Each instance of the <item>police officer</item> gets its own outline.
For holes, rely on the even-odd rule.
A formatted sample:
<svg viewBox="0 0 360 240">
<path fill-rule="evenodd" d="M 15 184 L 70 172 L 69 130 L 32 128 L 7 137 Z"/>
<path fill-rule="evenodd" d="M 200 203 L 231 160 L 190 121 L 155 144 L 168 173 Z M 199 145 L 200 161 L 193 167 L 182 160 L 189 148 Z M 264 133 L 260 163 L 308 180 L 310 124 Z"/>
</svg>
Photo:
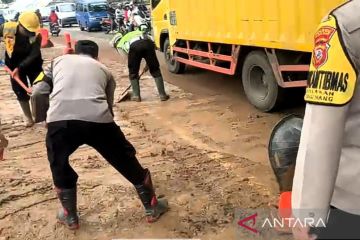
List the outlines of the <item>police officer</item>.
<svg viewBox="0 0 360 240">
<path fill-rule="evenodd" d="M 114 78 L 108 69 L 96 60 L 98 56 L 98 45 L 91 41 L 83 40 L 77 42 L 75 49 L 76 55 L 65 55 L 54 59 L 49 68 L 36 79 L 33 89 L 32 97 L 34 101 L 47 99 L 41 95 L 50 94 L 50 102 L 47 114 L 48 131 L 46 138 L 47 152 L 54 183 L 63 209 L 59 213 L 57 217 L 60 222 L 65 224 L 71 229 L 76 229 L 80 226 L 77 211 L 77 182 L 78 176 L 69 163 L 69 156 L 82 145 L 87 144 L 95 149 L 120 173 L 133 184 L 145 209 L 148 222 L 154 222 L 167 210 L 168 206 L 166 199 L 160 199 L 156 197 L 149 170 L 143 168 L 136 157 L 136 151 L 132 144 L 128 142 L 121 130 L 113 120 L 113 105 L 115 86 Z"/>
<path fill-rule="evenodd" d="M 141 101 L 139 81 L 139 71 L 142 59 L 144 58 L 146 62 L 152 76 L 154 77 L 155 81 L 161 101 L 167 101 L 169 98 L 165 91 L 163 78 L 160 69 L 159 61 L 158 61 L 155 50 L 155 45 L 150 36 L 148 35 L 146 26 L 140 26 L 138 30 L 127 33 L 124 37 L 121 33 L 116 34 L 112 40 L 111 45 L 115 48 L 121 53 L 124 53 L 128 55 L 128 62 L 129 76 L 132 88 L 132 93 L 131 100 L 139 102 Z"/>
<path fill-rule="evenodd" d="M 23 12 L 19 17 L 18 22 L 8 22 L 0 26 L 0 36 L 2 36 L 5 43 L 5 64 L 13 71 L 11 81 L 12 89 L 16 95 L 26 119 L 26 126 L 30 127 L 34 124 L 29 103 L 30 98 L 27 93 L 13 78 L 18 77 L 28 86 L 27 77 L 31 85 L 35 79 L 42 71 L 42 66 L 43 62 L 41 52 L 41 36 L 38 32 L 40 25 L 38 17 L 34 12 Z"/>
<path fill-rule="evenodd" d="M 305 99 L 307 103 L 293 183 L 292 196 L 292 206 L 294 216 L 301 219 L 312 218 L 316 224 L 321 219 L 326 222 L 326 228 L 317 228 L 311 229 L 307 226 L 299 226 L 293 229 L 295 239 L 353 239 L 360 239 L 360 122 L 360 83 L 359 79 L 360 61 L 360 1 L 349 1 L 333 11 L 322 21 L 315 36 L 315 46 L 313 54 Z"/>
</svg>

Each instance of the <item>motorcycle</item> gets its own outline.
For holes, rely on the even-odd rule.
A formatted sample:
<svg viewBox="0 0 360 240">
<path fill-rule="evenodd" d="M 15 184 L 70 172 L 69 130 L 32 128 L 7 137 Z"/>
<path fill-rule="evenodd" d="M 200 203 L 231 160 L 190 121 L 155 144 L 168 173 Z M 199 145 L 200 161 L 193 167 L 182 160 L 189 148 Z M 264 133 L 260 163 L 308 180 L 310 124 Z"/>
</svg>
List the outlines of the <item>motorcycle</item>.
<svg viewBox="0 0 360 240">
<path fill-rule="evenodd" d="M 112 27 L 113 21 L 109 18 L 103 18 L 101 22 L 101 26 L 102 30 L 106 33 L 104 34 L 109 34 L 112 29 Z"/>
<path fill-rule="evenodd" d="M 101 25 L 102 29 L 105 33 L 106 34 L 110 34 L 111 31 L 113 33 L 116 32 L 126 33 L 126 28 L 123 17 L 115 18 L 117 19 L 112 19 L 109 17 L 107 18 L 103 18 L 101 22 Z"/>
<path fill-rule="evenodd" d="M 50 32 L 52 36 L 57 35 L 55 36 L 59 36 L 60 31 L 61 31 L 58 23 L 50 23 Z"/>
</svg>

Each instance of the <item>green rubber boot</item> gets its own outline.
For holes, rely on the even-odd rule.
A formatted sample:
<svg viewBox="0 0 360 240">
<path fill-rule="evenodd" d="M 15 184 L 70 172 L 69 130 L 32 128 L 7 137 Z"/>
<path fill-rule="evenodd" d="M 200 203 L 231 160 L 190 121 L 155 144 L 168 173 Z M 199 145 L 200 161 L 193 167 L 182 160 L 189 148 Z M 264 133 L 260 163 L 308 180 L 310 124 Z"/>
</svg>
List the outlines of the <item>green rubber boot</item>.
<svg viewBox="0 0 360 240">
<path fill-rule="evenodd" d="M 56 188 L 57 195 L 61 203 L 62 207 L 58 213 L 57 216 L 58 221 L 63 224 L 67 226 L 70 230 L 75 230 L 79 228 L 79 220 L 77 212 L 77 191 L 76 186 L 75 188 L 69 189 L 62 189 Z"/>
<path fill-rule="evenodd" d="M 29 101 L 19 101 L 20 106 L 26 119 L 26 123 L 25 126 L 28 127 L 32 127 L 34 125 L 34 121 L 32 117 L 32 114 Z"/>
<path fill-rule="evenodd" d="M 139 79 L 132 79 L 131 81 L 130 79 L 132 90 L 131 97 L 131 101 L 140 102 L 141 102 L 140 90 Z"/>
<path fill-rule="evenodd" d="M 161 102 L 162 101 L 166 101 L 170 98 L 169 95 L 167 95 L 165 91 L 164 82 L 162 77 L 156 77 L 158 78 L 153 78 L 155 79 L 156 87 L 157 87 Z"/>
<path fill-rule="evenodd" d="M 147 222 L 150 223 L 156 222 L 160 217 L 163 214 L 168 211 L 168 204 L 167 200 L 163 198 L 159 199 L 156 197 L 154 189 L 152 182 L 150 173 L 148 169 L 146 169 L 146 176 L 142 185 L 135 185 L 138 195 L 144 206 L 147 219 Z"/>
</svg>

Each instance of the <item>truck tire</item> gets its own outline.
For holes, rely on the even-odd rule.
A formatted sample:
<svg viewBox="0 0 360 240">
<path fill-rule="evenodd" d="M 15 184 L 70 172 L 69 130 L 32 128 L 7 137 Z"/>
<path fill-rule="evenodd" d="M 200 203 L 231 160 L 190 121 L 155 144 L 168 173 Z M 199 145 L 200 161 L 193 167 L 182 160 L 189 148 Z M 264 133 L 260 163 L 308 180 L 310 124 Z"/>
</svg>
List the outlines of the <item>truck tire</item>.
<svg viewBox="0 0 360 240">
<path fill-rule="evenodd" d="M 169 39 L 166 39 L 164 43 L 164 57 L 168 67 L 168 69 L 171 73 L 180 74 L 184 73 L 185 71 L 186 65 L 183 63 L 178 62 L 173 59 L 172 58 L 170 51 L 170 43 Z"/>
<path fill-rule="evenodd" d="M 284 89 L 279 87 L 272 69 L 267 56 L 263 51 L 254 51 L 249 53 L 244 62 L 242 73 L 242 81 L 245 93 L 250 103 L 260 110 L 264 112 L 269 112 L 274 110 L 280 106 L 283 98 Z"/>
<path fill-rule="evenodd" d="M 62 28 L 66 27 L 65 26 L 60 18 L 59 23 L 60 27 Z"/>
</svg>

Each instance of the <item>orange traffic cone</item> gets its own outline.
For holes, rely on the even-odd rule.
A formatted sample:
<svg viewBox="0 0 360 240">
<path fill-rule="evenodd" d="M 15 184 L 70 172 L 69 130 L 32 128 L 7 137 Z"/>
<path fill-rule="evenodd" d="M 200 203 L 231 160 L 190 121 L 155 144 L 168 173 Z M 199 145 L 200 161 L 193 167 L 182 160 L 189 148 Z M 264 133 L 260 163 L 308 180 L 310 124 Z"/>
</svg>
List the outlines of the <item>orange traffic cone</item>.
<svg viewBox="0 0 360 240">
<path fill-rule="evenodd" d="M 40 31 L 40 33 L 42 37 L 41 47 L 43 48 L 47 48 L 52 47 L 55 45 L 50 41 L 49 37 L 49 33 L 47 29 L 45 28 L 41 28 Z"/>
<path fill-rule="evenodd" d="M 65 44 L 66 46 L 64 50 L 64 54 L 72 54 L 74 53 L 74 49 L 72 47 L 71 41 L 71 37 L 70 33 L 66 32 L 65 34 L 64 32 L 65 40 Z"/>
<path fill-rule="evenodd" d="M 279 201 L 278 209 L 279 211 L 279 216 L 282 218 L 291 218 L 292 216 L 291 196 L 291 194 L 293 193 L 289 191 L 287 192 L 285 192 L 281 193 Z"/>
</svg>

